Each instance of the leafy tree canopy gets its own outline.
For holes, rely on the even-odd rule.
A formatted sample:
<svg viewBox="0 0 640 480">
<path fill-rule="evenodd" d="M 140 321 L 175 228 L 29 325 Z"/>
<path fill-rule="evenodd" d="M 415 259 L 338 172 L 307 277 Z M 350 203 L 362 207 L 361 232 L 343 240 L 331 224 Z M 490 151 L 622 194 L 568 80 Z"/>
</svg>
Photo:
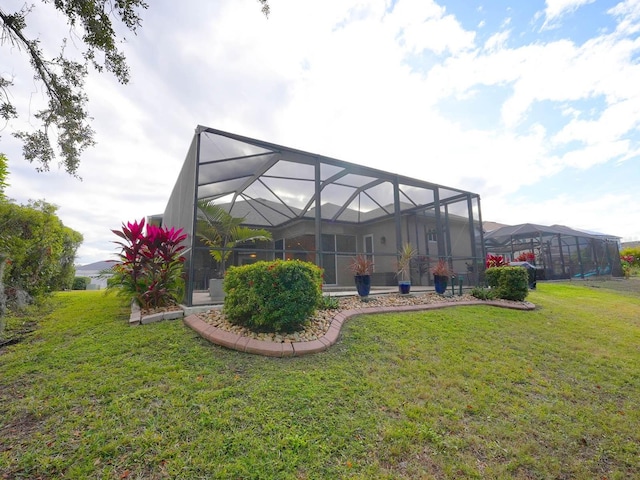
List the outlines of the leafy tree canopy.
<svg viewBox="0 0 640 480">
<path fill-rule="evenodd" d="M 7 181 L 8 173 L 8 160 L 4 154 L 0 153 L 0 200 L 3 200 L 5 196 L 4 191 L 8 185 Z"/>
<path fill-rule="evenodd" d="M 11 201 L 0 201 L 0 257 L 5 257 L 6 265 L 3 278 L 6 287 L 24 290 L 32 296 L 37 296 L 55 290 L 70 288 L 75 274 L 74 261 L 77 250 L 84 239 L 81 234 L 64 225 L 57 215 L 57 207 L 42 200 L 32 201 L 27 205 L 19 205 Z"/>
<path fill-rule="evenodd" d="M 34 71 L 34 79 L 41 83 L 47 99 L 47 106 L 34 114 L 35 131 L 18 131 L 13 135 L 22 140 L 24 157 L 30 162 L 38 162 L 38 171 L 46 171 L 58 154 L 61 163 L 69 174 L 76 176 L 82 152 L 95 144 L 93 131 L 86 107 L 88 98 L 83 91 L 89 65 L 101 72 L 105 69 L 115 75 L 119 82 L 126 84 L 129 79 L 129 71 L 125 56 L 117 47 L 121 41 L 115 32 L 116 25 L 121 24 L 134 34 L 141 23 L 140 12 L 149 7 L 144 0 L 41 0 L 43 4 L 51 4 L 66 17 L 70 28 L 69 38 L 62 38 L 59 53 L 51 58 L 45 55 L 38 38 L 31 38 L 26 31 L 28 14 L 35 8 L 35 4 L 24 4 L 18 11 L 10 12 L 0 7 L 0 46 L 16 49 L 26 54 Z M 7 121 L 18 117 L 18 112 L 11 100 L 9 90 L 14 85 L 12 77 L 2 72 L 0 76 L 0 119 Z M 76 46 L 79 38 L 82 42 L 80 60 L 73 59 L 64 52 L 68 40 Z M 269 14 L 268 0 L 259 0 L 265 15 Z M 52 138 L 56 139 L 57 149 L 52 145 Z"/>
<path fill-rule="evenodd" d="M 94 135 L 86 109 L 87 97 L 83 90 L 89 64 L 99 71 L 111 71 L 121 83 L 128 83 L 129 73 L 124 54 L 118 49 L 118 42 L 114 22 L 119 22 L 134 32 L 140 24 L 139 10 L 147 8 L 147 4 L 142 0 L 56 0 L 52 2 L 43 0 L 44 3 L 51 3 L 66 16 L 76 45 L 76 36 L 82 40 L 84 47 L 81 60 L 71 59 L 65 52 L 67 38 L 62 39 L 59 53 L 53 58 L 46 57 L 38 38 L 31 38 L 26 31 L 28 14 L 35 8 L 34 4 L 24 4 L 19 11 L 8 12 L 0 8 L 1 32 L 0 43 L 3 47 L 16 48 L 26 54 L 34 71 L 34 78 L 41 83 L 48 102 L 46 107 L 34 114 L 37 124 L 35 132 L 20 131 L 13 134 L 23 141 L 23 153 L 26 160 L 39 162 L 38 170 L 48 170 L 50 163 L 57 157 L 50 136 L 56 135 L 59 156 L 67 172 L 76 175 L 81 153 L 88 147 L 94 145 Z M 10 99 L 9 90 L 14 80 L 4 74 L 0 78 L 0 116 L 7 121 L 19 115 Z"/>
</svg>

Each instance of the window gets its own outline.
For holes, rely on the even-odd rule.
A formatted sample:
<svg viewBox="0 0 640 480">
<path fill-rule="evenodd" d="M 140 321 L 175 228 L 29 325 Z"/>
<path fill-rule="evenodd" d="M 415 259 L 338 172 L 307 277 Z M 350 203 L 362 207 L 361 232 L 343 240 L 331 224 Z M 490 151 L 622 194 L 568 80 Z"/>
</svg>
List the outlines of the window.
<svg viewBox="0 0 640 480">
<path fill-rule="evenodd" d="M 339 253 L 345 253 L 351 255 L 355 254 L 356 248 L 356 237 L 352 235 L 336 235 L 336 251 Z"/>
<path fill-rule="evenodd" d="M 356 237 L 352 235 L 344 235 L 322 234 L 322 266 L 324 270 L 324 283 L 328 285 L 338 284 L 338 272 L 339 256 L 354 256 L 356 248 Z"/>
<path fill-rule="evenodd" d="M 279 239 L 274 242 L 275 258 L 276 259 L 284 259 L 284 239 Z"/>
<path fill-rule="evenodd" d="M 374 257 L 373 255 L 374 251 L 373 242 L 373 235 L 368 235 L 364 236 L 364 252 L 368 260 L 372 261 L 373 262 L 374 261 Z"/>
</svg>

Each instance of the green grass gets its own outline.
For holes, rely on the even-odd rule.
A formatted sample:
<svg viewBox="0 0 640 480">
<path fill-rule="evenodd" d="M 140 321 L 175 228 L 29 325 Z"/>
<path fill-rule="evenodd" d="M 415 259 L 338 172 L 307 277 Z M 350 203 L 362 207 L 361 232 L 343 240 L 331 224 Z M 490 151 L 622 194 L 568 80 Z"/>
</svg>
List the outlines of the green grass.
<svg viewBox="0 0 640 480">
<path fill-rule="evenodd" d="M 271 478 L 276 479 L 369 478 L 590 478 L 624 479 L 640 477 L 640 295 L 576 282 L 570 284 L 542 284 L 527 298 L 540 307 L 529 313 L 486 307 L 458 307 L 430 312 L 363 316 L 347 321 L 341 340 L 327 352 L 302 358 L 278 359 L 253 356 L 212 346 L 177 321 L 134 327 L 127 326 L 128 311 L 117 299 L 94 292 L 72 292 L 55 295 L 55 307 L 40 319 L 38 329 L 27 340 L 0 351 L 0 478 L 148 478 Z"/>
</svg>

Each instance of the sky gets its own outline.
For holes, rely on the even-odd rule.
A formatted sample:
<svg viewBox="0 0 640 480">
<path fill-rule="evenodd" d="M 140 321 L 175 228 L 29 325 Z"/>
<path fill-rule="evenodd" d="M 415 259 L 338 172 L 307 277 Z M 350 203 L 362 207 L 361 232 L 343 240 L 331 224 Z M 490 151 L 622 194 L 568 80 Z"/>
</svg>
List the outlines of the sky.
<svg viewBox="0 0 640 480">
<path fill-rule="evenodd" d="M 131 82 L 121 86 L 110 73 L 90 72 L 86 87 L 97 145 L 84 153 L 77 180 L 55 164 L 44 174 L 22 158 L 21 146 L 10 132 L 29 127 L 30 117 L 44 98 L 23 53 L 0 45 L 0 72 L 14 76 L 15 87 L 10 91 L 21 117 L 0 128 L 0 150 L 9 157 L 10 185 L 5 194 L 19 203 L 41 198 L 58 206 L 62 222 L 85 236 L 76 261 L 81 265 L 114 257 L 117 251 L 112 231 L 126 222 L 163 212 L 198 124 L 480 194 L 483 220 L 513 225 L 522 223 L 557 224 L 619 236 L 626 242 L 640 239 L 640 0 L 436 0 L 270 0 L 271 14 L 265 19 L 256 0 L 183 1 L 154 0 L 143 14 L 137 35 L 122 29 L 126 41 L 121 45 L 130 66 Z M 70 30 L 65 18 L 48 5 L 38 3 L 28 18 L 27 31 L 54 53 Z M 4 12 L 23 6 L 23 1 L 3 1 Z"/>
</svg>

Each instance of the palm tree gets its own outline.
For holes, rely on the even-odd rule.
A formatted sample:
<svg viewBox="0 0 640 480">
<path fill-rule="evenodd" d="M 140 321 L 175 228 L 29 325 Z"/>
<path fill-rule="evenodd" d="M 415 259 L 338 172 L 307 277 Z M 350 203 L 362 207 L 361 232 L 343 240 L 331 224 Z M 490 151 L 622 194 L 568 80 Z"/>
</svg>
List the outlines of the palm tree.
<svg viewBox="0 0 640 480">
<path fill-rule="evenodd" d="M 272 240 L 271 233 L 266 230 L 247 227 L 242 225 L 245 219 L 244 217 L 234 217 L 225 210 L 211 201 L 199 200 L 198 205 L 199 216 L 197 226 L 197 235 L 210 249 L 211 256 L 220 264 L 222 277 L 226 269 L 226 262 L 236 245 L 247 242 Z"/>
</svg>

